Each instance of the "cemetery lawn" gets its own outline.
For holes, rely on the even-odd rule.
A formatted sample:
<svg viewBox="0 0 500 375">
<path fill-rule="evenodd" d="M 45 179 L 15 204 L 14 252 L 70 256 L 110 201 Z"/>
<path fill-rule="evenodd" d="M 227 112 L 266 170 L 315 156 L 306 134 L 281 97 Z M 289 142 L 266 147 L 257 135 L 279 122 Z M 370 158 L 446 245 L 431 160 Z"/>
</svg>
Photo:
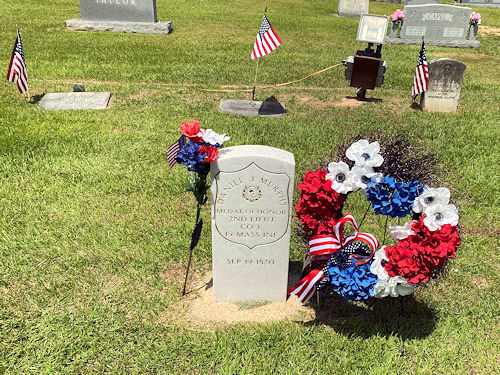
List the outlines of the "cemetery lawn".
<svg viewBox="0 0 500 375">
<path fill-rule="evenodd" d="M 232 117 L 217 111 L 221 98 L 249 99 L 249 94 L 203 92 L 208 88 L 251 88 L 256 64 L 248 61 L 266 4 L 270 21 L 284 44 L 260 61 L 258 84 L 262 86 L 289 81 L 338 63 L 366 45 L 355 42 L 357 19 L 335 17 L 337 0 L 223 1 L 157 0 L 159 20 L 173 20 L 174 32 L 170 35 L 139 35 L 101 32 L 66 32 L 65 19 L 80 17 L 77 0 L 42 1 L 0 1 L 0 50 L 5 74 L 18 27 L 22 33 L 33 103 L 26 102 L 12 83 L 0 82 L 0 374 L 142 373 L 161 374 L 483 374 L 499 373 L 499 292 L 500 176 L 499 159 L 500 9 L 474 8 L 482 14 L 478 51 L 427 46 L 428 61 L 445 56 L 464 62 L 467 66 L 458 114 L 424 113 L 411 108 L 410 92 L 419 46 L 384 45 L 382 55 L 389 65 L 383 87 L 366 93 L 377 100 L 353 107 L 346 105 L 345 96 L 354 96 L 340 66 L 291 86 L 257 91 L 260 100 L 272 95 L 287 104 L 287 118 Z M 194 117 L 204 126 L 232 136 L 228 145 L 261 144 L 285 149 L 296 154 L 296 187 L 305 171 L 315 168 L 345 139 L 360 133 L 407 134 L 415 143 L 437 154 L 442 185 L 448 187 L 460 211 L 463 243 L 441 280 L 420 288 L 405 306 L 405 352 L 401 355 L 399 300 L 391 298 L 368 304 L 345 304 L 332 297 L 324 303 L 330 311 L 316 321 L 251 324 L 188 324 L 186 310 L 171 318 L 172 307 L 181 303 L 180 293 L 195 211 L 194 198 L 184 191 L 187 172 L 178 166 L 168 169 L 165 148 L 179 136 L 179 124 Z M 111 107 L 102 111 L 38 111 L 36 102 L 47 92 L 71 91 L 74 83 L 83 84 L 88 91 L 112 91 Z M 211 269 L 210 208 L 202 209 L 206 225 L 195 253 L 194 266 L 197 276 Z M 304 248 L 301 238 L 292 234 L 291 261 L 302 261 Z M 401 5 L 371 2 L 370 13 L 388 15 Z M 350 200 L 347 210 L 361 218 L 366 206 L 363 198 Z M 367 228 L 382 237 L 382 220 L 370 212 Z"/>
</svg>

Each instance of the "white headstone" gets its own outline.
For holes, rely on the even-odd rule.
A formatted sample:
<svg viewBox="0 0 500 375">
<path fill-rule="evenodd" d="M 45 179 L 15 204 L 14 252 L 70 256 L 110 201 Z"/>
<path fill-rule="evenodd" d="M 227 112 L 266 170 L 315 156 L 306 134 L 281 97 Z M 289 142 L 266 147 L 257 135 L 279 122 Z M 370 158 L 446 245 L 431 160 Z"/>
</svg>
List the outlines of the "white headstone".
<svg viewBox="0 0 500 375">
<path fill-rule="evenodd" d="M 266 146 L 249 145 L 231 147 L 221 150 L 217 160 L 211 164 L 213 288 L 215 301 L 286 301 L 286 296 L 289 260 L 289 249 L 295 167 L 294 154 L 283 150 Z"/>
</svg>

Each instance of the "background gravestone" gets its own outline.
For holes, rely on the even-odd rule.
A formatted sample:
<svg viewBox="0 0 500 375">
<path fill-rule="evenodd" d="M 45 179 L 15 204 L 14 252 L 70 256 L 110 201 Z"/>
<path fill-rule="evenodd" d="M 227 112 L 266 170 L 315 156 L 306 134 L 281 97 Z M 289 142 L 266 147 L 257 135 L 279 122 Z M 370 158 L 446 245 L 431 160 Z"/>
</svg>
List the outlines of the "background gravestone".
<svg viewBox="0 0 500 375">
<path fill-rule="evenodd" d="M 371 0 L 369 1 L 382 2 L 391 3 L 400 4 L 401 2 L 401 0 Z"/>
<path fill-rule="evenodd" d="M 340 0 L 338 7 L 338 15 L 345 17 L 359 17 L 363 14 L 368 14 L 369 10 L 369 0 Z"/>
<path fill-rule="evenodd" d="M 61 93 L 48 93 L 44 95 L 39 104 L 39 109 L 46 110 L 74 110 L 103 109 L 107 108 L 111 96 L 111 92 L 63 92 Z"/>
<path fill-rule="evenodd" d="M 459 3 L 472 6 L 477 6 L 493 8 L 500 8 L 500 0 L 461 0 Z"/>
<path fill-rule="evenodd" d="M 266 146 L 250 145 L 225 148 L 220 153 L 216 161 L 211 163 L 213 285 L 215 301 L 286 301 L 289 259 L 289 248 L 295 166 L 293 153 Z"/>
<path fill-rule="evenodd" d="M 436 60 L 432 60 L 429 64 L 429 84 L 428 89 L 425 93 L 422 100 L 422 109 L 427 111 L 438 112 L 457 112 L 458 104 L 466 67 L 464 63 L 454 60 L 446 58 L 441 58 Z"/>
<path fill-rule="evenodd" d="M 386 42 L 400 44 L 420 44 L 423 36 L 426 44 L 451 47 L 479 48 L 479 41 L 475 40 L 467 40 L 466 36 L 469 25 L 469 20 L 471 12 L 470 8 L 449 5 L 437 4 L 425 4 L 423 5 L 408 5 L 404 7 L 405 16 L 399 38 L 390 37 L 386 37 Z"/>
<path fill-rule="evenodd" d="M 431 4 L 440 4 L 440 0 L 405 0 L 403 1 L 405 5 L 414 5 Z"/>
<path fill-rule="evenodd" d="M 172 22 L 168 21 L 164 22 L 158 22 L 156 10 L 156 0 L 79 0 L 80 11 L 81 15 L 81 19 L 71 19 L 66 21 L 67 27 L 72 30 L 89 31 L 99 30 L 100 31 L 111 31 L 141 33 L 148 33 L 167 34 L 172 31 Z"/>
</svg>

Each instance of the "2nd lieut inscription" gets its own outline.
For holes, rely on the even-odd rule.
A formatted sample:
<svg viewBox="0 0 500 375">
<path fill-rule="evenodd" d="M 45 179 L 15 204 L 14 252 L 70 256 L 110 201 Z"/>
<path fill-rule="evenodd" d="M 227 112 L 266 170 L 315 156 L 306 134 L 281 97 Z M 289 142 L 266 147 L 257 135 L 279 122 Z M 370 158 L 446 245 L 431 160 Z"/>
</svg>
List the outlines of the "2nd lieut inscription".
<svg viewBox="0 0 500 375">
<path fill-rule="evenodd" d="M 284 173 L 271 173 L 264 170 L 253 163 L 247 167 L 237 172 L 220 172 L 216 178 L 217 192 L 215 199 L 214 214 L 216 228 L 219 234 L 227 240 L 251 248 L 261 245 L 269 244 L 278 241 L 286 232 L 289 224 L 290 210 L 290 204 L 288 198 L 288 191 L 291 179 Z"/>
</svg>

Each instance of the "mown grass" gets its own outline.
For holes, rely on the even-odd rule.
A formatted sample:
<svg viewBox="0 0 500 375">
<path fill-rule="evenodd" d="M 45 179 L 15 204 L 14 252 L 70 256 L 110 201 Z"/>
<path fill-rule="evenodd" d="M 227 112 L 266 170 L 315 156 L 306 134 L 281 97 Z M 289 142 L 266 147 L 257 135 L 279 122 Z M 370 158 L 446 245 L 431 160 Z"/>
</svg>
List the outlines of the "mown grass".
<svg viewBox="0 0 500 375">
<path fill-rule="evenodd" d="M 273 95 L 286 102 L 290 114 L 280 119 L 231 117 L 217 111 L 220 98 L 248 98 L 248 94 L 206 93 L 202 89 L 226 86 L 246 87 L 252 84 L 255 65 L 247 60 L 266 4 L 269 18 L 284 44 L 260 62 L 259 84 L 267 85 L 295 79 L 338 62 L 365 46 L 355 42 L 357 20 L 334 17 L 338 2 L 286 0 L 270 2 L 157 0 L 159 19 L 174 21 L 175 32 L 169 36 L 65 31 L 64 20 L 80 15 L 76 0 L 0 2 L 0 49 L 6 70 L 17 26 L 21 29 L 33 95 L 71 90 L 73 83 L 83 83 L 88 91 L 113 91 L 112 107 L 104 111 L 42 112 L 19 96 L 14 84 L 0 82 L 0 373 L 239 373 L 463 374 L 489 374 L 498 371 L 498 318 L 499 176 L 499 35 L 478 33 L 481 46 L 477 51 L 428 46 L 428 58 L 451 57 L 468 64 L 458 114 L 429 114 L 410 109 L 409 93 L 419 46 L 384 46 L 382 53 L 388 64 L 385 85 L 368 95 L 383 100 L 352 108 L 335 106 L 345 95 L 354 95 L 339 67 L 290 87 L 257 92 L 260 99 Z M 406 307 L 405 356 L 401 356 L 399 301 L 386 300 L 366 305 L 345 304 L 334 298 L 331 311 L 321 313 L 312 324 L 282 323 L 191 328 L 164 318 L 178 298 L 182 280 L 177 276 L 187 258 L 188 241 L 194 218 L 194 200 L 183 191 L 186 174 L 180 167 L 169 171 L 164 148 L 177 137 L 179 123 L 193 117 L 207 127 L 232 135 L 231 145 L 262 144 L 286 149 L 296 154 L 296 185 L 305 171 L 317 165 L 346 138 L 361 132 L 404 133 L 439 157 L 442 183 L 452 186 L 452 196 L 460 208 L 463 244 L 441 280 L 418 290 Z M 211 258 L 210 231 L 207 224 L 195 255 L 196 266 L 207 270 Z M 484 26 L 500 27 L 498 9 L 480 9 Z M 389 15 L 399 5 L 371 2 L 370 12 Z M 349 208 L 357 217 L 364 213 L 365 201 L 359 197 L 349 202 Z M 293 237 L 291 255 L 294 260 L 302 259 L 301 240 Z M 382 236 L 374 214 L 368 217 L 368 226 Z M 209 223 L 209 210 L 205 207 L 202 217 Z"/>
</svg>

